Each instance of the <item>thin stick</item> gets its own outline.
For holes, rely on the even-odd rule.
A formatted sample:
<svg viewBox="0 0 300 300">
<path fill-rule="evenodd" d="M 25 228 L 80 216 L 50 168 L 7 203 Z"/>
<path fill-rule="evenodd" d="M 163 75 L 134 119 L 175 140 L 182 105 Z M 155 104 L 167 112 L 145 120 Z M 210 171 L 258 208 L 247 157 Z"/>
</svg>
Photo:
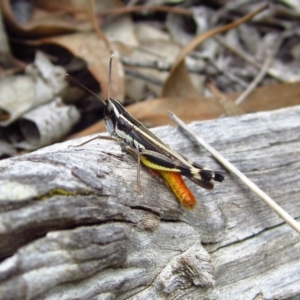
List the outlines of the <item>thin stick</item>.
<svg viewBox="0 0 300 300">
<path fill-rule="evenodd" d="M 266 54 L 266 58 L 264 63 L 260 71 L 254 79 L 243 93 L 235 100 L 235 104 L 237 105 L 241 104 L 256 87 L 259 83 L 265 76 L 268 71 L 269 67 L 270 67 L 277 52 L 281 45 L 286 32 L 283 32 L 277 39 L 277 40 L 273 46 L 272 49 L 269 49 Z"/>
<path fill-rule="evenodd" d="M 296 231 L 300 234 L 300 224 L 291 216 L 284 210 L 273 200 L 256 185 L 243 174 L 227 160 L 216 150 L 200 137 L 194 133 L 175 115 L 169 111 L 170 116 L 179 126 L 196 140 L 200 144 L 208 151 L 211 153 L 214 158 L 218 161 L 228 170 L 235 174 L 242 181 L 255 193 L 268 205 L 290 226 Z"/>
<path fill-rule="evenodd" d="M 270 66 L 273 61 L 273 57 L 270 53 L 270 55 L 267 55 L 267 57 L 260 71 L 251 83 L 243 93 L 235 100 L 235 104 L 238 105 L 242 103 L 257 86 L 259 83 L 265 76 Z"/>
</svg>

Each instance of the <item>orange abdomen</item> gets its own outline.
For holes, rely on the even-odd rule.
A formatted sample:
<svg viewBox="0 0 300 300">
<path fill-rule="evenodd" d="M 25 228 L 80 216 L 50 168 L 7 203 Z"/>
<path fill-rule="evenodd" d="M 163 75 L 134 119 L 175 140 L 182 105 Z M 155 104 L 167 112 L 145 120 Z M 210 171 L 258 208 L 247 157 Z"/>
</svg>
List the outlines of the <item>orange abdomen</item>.
<svg viewBox="0 0 300 300">
<path fill-rule="evenodd" d="M 183 206 L 187 209 L 192 209 L 194 208 L 196 204 L 196 200 L 194 196 L 187 186 L 179 173 L 168 172 L 164 171 L 158 171 L 161 176 L 168 184 L 171 189 Z"/>
</svg>

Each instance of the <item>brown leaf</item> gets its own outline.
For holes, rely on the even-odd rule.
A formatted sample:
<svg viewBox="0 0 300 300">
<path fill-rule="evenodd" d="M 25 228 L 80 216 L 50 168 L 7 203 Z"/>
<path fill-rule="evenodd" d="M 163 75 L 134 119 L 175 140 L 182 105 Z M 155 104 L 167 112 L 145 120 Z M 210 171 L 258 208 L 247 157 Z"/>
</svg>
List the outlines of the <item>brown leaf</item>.
<svg viewBox="0 0 300 300">
<path fill-rule="evenodd" d="M 197 97 L 198 93 L 190 78 L 189 74 L 185 66 L 185 65 L 184 61 L 182 64 L 178 65 L 178 66 L 175 71 L 173 71 L 171 79 L 170 80 L 170 74 L 167 78 L 164 85 L 163 88 L 162 92 L 162 96 L 169 97 L 179 97 L 192 96 Z M 170 82 L 168 83 L 166 85 L 166 82 Z"/>
<path fill-rule="evenodd" d="M 109 42 L 103 38 L 99 38 L 95 33 L 78 33 L 67 35 L 44 39 L 39 41 L 39 44 L 47 44 L 52 43 L 64 47 L 74 55 L 86 61 L 88 68 L 92 74 L 101 85 L 102 94 L 107 97 L 108 93 L 109 65 L 109 61 L 111 54 L 110 50 Z M 124 79 L 123 68 L 117 56 L 114 57 L 112 67 L 113 73 L 111 87 L 111 94 L 122 102 L 124 98 Z"/>
<path fill-rule="evenodd" d="M 75 7 L 71 1 L 60 1 L 58 6 L 58 2 L 50 4 L 53 1 L 43 1 L 48 4 L 41 7 L 37 6 L 33 6 L 33 11 L 31 15 L 31 19 L 28 21 L 22 22 L 18 20 L 11 6 L 11 1 L 7 0 L 1 1 L 2 12 L 8 28 L 14 35 L 26 37 L 43 37 L 56 34 L 63 34 L 78 31 L 87 31 L 91 29 L 92 25 L 89 19 L 89 14 L 86 5 L 83 7 Z M 53 12 L 53 11 L 55 6 L 57 11 Z"/>
</svg>

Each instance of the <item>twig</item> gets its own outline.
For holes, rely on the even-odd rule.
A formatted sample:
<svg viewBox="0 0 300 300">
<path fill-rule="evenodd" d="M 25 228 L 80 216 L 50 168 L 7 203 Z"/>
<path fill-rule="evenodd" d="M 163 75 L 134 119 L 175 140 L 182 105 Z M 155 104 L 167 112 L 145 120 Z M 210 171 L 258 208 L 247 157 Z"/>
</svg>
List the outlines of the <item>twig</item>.
<svg viewBox="0 0 300 300">
<path fill-rule="evenodd" d="M 158 79 L 153 77 L 153 76 L 146 75 L 133 69 L 127 68 L 125 68 L 125 71 L 126 75 L 133 76 L 131 77 L 142 79 L 150 83 L 154 84 L 158 86 L 162 86 L 163 82 L 162 81 Z"/>
<path fill-rule="evenodd" d="M 242 87 L 245 88 L 247 87 L 247 83 L 243 80 L 231 73 L 227 71 L 226 72 L 220 68 L 216 62 L 213 59 L 209 58 L 209 61 L 216 69 L 217 70 L 225 76 L 229 78 L 232 82 L 234 82 L 238 84 Z"/>
<path fill-rule="evenodd" d="M 274 57 L 283 41 L 283 37 L 286 33 L 282 33 L 278 38 L 275 44 L 272 49 L 271 49 L 267 52 L 265 61 L 260 71 L 254 79 L 243 93 L 236 99 L 235 104 L 238 105 L 244 101 L 248 96 L 256 87 L 263 78 L 264 78 L 268 71 L 270 66 L 273 61 Z"/>
<path fill-rule="evenodd" d="M 215 40 L 223 46 L 238 56 L 242 58 L 246 61 L 254 65 L 255 67 L 260 68 L 261 68 L 261 65 L 250 55 L 237 48 L 233 47 L 227 43 L 223 37 L 221 36 L 214 36 Z M 271 75 L 270 73 L 269 75 Z"/>
<path fill-rule="evenodd" d="M 235 101 L 235 104 L 238 105 L 242 103 L 248 96 L 257 86 L 259 83 L 265 76 L 273 60 L 273 56 L 272 54 L 268 54 L 266 58 L 264 63 L 260 71 L 246 89 Z"/>
<path fill-rule="evenodd" d="M 160 6 L 140 5 L 136 5 L 138 6 L 118 7 L 103 10 L 97 14 L 98 18 L 101 17 L 109 15 L 118 15 L 136 13 L 155 12 L 159 11 L 160 12 L 172 13 L 182 15 L 190 16 L 192 15 L 192 11 L 191 10 L 180 7 Z"/>
<path fill-rule="evenodd" d="M 218 66 L 218 65 L 213 58 L 212 58 L 208 55 L 200 53 L 200 52 L 195 51 L 189 55 L 191 56 L 191 57 L 198 60 L 202 60 L 207 62 L 206 65 L 201 68 L 199 68 L 199 71 L 197 71 L 198 68 L 194 66 L 189 64 L 187 60 L 186 65 L 186 67 L 189 72 L 199 72 L 200 73 L 205 71 L 206 75 L 209 76 L 216 75 L 214 74 L 218 73 L 222 74 L 227 77 L 232 81 L 240 85 L 245 89 L 248 85 L 245 81 L 236 76 L 235 75 L 228 72 L 224 72 L 224 70 Z M 212 70 L 209 70 L 210 66 L 211 64 Z"/>
<path fill-rule="evenodd" d="M 170 116 L 180 127 L 197 141 L 201 145 L 208 151 L 209 151 L 214 158 L 222 164 L 225 168 L 233 173 L 243 182 L 269 206 L 290 226 L 297 232 L 300 234 L 300 224 L 293 218 L 265 193 L 234 166 L 227 160 L 216 150 L 211 146 L 204 140 L 191 131 L 176 115 L 169 111 Z"/>
<path fill-rule="evenodd" d="M 244 52 L 237 48 L 232 47 L 231 45 L 227 44 L 223 37 L 219 36 L 214 36 L 215 40 L 217 41 L 226 48 L 232 52 L 239 56 L 259 69 L 261 69 L 261 64 L 255 60 L 252 56 Z M 275 51 L 274 50 L 271 52 L 275 53 L 279 48 L 282 43 L 283 40 L 295 32 L 297 30 L 294 28 L 289 28 L 281 33 L 278 38 L 276 42 Z M 273 71 L 275 70 L 271 68 L 267 68 L 266 73 L 270 76 L 278 80 L 283 82 L 287 82 L 287 81 L 283 76 L 279 76 L 278 74 Z"/>
<path fill-rule="evenodd" d="M 159 60 L 154 59 L 150 60 L 143 59 L 143 60 L 134 59 L 126 56 L 122 57 L 122 59 L 123 65 L 138 67 L 155 69 L 161 71 L 170 71 L 172 64 L 167 61 L 163 59 Z M 205 65 L 199 65 L 187 63 L 187 68 L 189 72 L 196 73 L 201 73 L 205 71 L 206 67 Z"/>
</svg>

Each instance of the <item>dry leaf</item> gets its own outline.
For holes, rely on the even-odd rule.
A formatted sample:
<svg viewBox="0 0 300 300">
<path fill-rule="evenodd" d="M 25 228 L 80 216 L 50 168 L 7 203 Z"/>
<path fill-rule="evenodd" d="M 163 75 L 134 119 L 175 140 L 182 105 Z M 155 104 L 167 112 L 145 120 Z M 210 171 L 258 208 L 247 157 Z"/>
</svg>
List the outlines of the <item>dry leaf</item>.
<svg viewBox="0 0 300 300">
<path fill-rule="evenodd" d="M 67 134 L 80 119 L 80 114 L 76 107 L 72 105 L 65 105 L 62 101 L 62 99 L 58 97 L 50 103 L 41 106 L 24 114 L 19 121 L 19 127 L 25 139 L 26 140 L 14 144 L 15 147 L 32 150 L 40 148 L 58 141 Z"/>
<path fill-rule="evenodd" d="M 63 68 L 59 66 L 54 66 L 42 52 L 37 52 L 34 62 L 30 65 L 28 65 L 26 71 L 27 75 L 22 75 L 7 77 L 0 81 L 0 111 L 5 112 L 7 117 L 3 120 L 0 119 L 0 125 L 5 126 L 9 125 L 18 118 L 25 112 L 33 108 L 50 101 L 64 90 L 66 86 L 65 76 L 65 72 Z"/>
<path fill-rule="evenodd" d="M 17 36 L 34 37 L 43 37 L 56 34 L 61 34 L 70 33 L 76 31 L 87 31 L 92 29 L 92 25 L 89 19 L 89 14 L 86 5 L 80 9 L 78 7 L 72 6 L 72 0 L 65 3 L 62 0 L 57 7 L 56 12 L 53 11 L 55 5 L 48 5 L 53 1 L 43 1 L 49 3 L 43 7 L 38 6 L 33 3 L 28 3 L 32 8 L 32 12 L 29 20 L 19 21 L 17 15 L 12 6 L 10 0 L 4 0 L 0 2 L 2 7 L 3 15 L 7 25 L 8 30 L 12 32 Z M 67 12 L 63 10 L 67 8 Z M 73 14 L 70 14 L 71 10 Z"/>
<path fill-rule="evenodd" d="M 55 44 L 65 48 L 75 56 L 79 57 L 86 62 L 89 70 L 95 78 L 100 84 L 102 93 L 106 99 L 108 94 L 109 62 L 111 53 L 107 45 L 109 42 L 100 38 L 94 33 L 76 33 L 73 34 L 44 39 L 39 41 L 39 44 Z M 113 74 L 111 86 L 111 94 L 116 98 L 122 102 L 124 98 L 124 78 L 123 69 L 117 55 L 114 56 L 112 70 Z"/>
</svg>

